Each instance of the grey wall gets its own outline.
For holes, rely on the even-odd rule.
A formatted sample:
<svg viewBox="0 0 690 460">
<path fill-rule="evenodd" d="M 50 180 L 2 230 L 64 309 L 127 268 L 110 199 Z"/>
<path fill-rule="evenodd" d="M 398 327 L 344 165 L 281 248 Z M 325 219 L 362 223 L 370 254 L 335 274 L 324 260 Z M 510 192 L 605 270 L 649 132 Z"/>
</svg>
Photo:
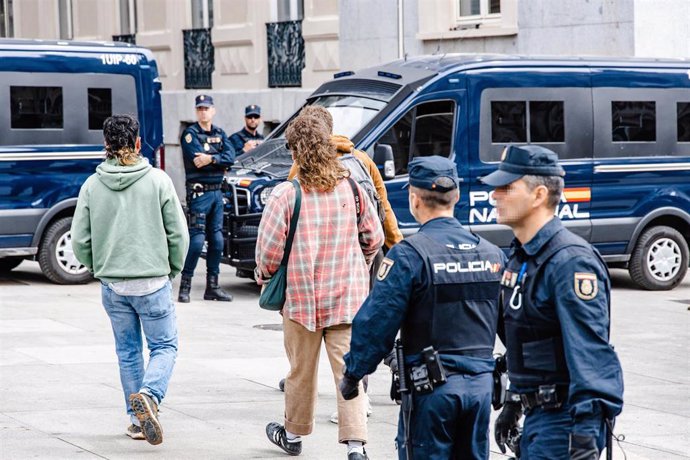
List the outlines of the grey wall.
<svg viewBox="0 0 690 460">
<path fill-rule="evenodd" d="M 518 5 L 518 34 L 514 36 L 482 38 L 469 38 L 457 40 L 425 41 L 422 46 L 423 54 L 434 53 L 440 47 L 442 52 L 510 53 L 536 55 L 585 55 L 634 56 L 634 0 L 519 0 Z"/>
</svg>

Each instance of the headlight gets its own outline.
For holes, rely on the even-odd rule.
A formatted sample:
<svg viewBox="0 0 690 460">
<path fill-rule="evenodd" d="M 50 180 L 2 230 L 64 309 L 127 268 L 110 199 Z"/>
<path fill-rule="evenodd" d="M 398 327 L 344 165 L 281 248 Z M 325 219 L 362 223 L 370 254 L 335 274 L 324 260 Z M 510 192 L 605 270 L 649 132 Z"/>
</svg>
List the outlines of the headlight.
<svg viewBox="0 0 690 460">
<path fill-rule="evenodd" d="M 265 206 L 268 199 L 274 187 L 265 187 L 260 193 L 259 197 L 260 205 Z"/>
</svg>

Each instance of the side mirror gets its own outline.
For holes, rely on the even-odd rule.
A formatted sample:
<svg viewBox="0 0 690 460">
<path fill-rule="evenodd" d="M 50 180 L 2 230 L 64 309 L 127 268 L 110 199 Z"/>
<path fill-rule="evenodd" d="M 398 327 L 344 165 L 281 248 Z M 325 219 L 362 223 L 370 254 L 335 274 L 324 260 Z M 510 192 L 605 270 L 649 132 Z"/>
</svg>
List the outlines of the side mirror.
<svg viewBox="0 0 690 460">
<path fill-rule="evenodd" d="M 391 146 L 386 144 L 377 144 L 375 147 L 374 156 L 373 160 L 380 169 L 382 169 L 382 176 L 384 180 L 389 180 L 395 178 L 395 165 L 393 151 Z"/>
</svg>

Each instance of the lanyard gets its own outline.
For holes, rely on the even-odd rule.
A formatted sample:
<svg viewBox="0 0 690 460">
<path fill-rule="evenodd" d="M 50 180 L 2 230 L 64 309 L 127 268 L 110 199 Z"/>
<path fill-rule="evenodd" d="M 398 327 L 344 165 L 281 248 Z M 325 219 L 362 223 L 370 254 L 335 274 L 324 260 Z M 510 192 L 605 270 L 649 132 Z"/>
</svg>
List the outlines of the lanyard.
<svg viewBox="0 0 690 460">
<path fill-rule="evenodd" d="M 524 262 L 521 267 L 519 272 L 513 292 L 510 299 L 510 307 L 515 310 L 520 309 L 522 304 L 522 298 L 521 287 L 524 282 L 524 278 L 526 277 L 527 264 L 528 263 Z"/>
</svg>

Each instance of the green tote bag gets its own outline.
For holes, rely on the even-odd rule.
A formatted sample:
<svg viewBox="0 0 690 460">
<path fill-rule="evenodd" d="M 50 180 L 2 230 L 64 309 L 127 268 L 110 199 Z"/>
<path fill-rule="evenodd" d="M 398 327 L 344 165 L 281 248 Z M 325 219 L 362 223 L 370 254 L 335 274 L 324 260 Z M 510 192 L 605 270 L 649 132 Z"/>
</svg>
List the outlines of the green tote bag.
<svg viewBox="0 0 690 460">
<path fill-rule="evenodd" d="M 296 196 L 294 208 L 289 230 L 285 245 L 283 258 L 279 267 L 265 286 L 259 298 L 259 304 L 261 308 L 272 311 L 278 311 L 282 310 L 286 299 L 287 277 L 287 266 L 295 232 L 299 217 L 300 212 L 302 195 L 299 183 L 295 178 L 292 182 L 296 191 Z"/>
</svg>

